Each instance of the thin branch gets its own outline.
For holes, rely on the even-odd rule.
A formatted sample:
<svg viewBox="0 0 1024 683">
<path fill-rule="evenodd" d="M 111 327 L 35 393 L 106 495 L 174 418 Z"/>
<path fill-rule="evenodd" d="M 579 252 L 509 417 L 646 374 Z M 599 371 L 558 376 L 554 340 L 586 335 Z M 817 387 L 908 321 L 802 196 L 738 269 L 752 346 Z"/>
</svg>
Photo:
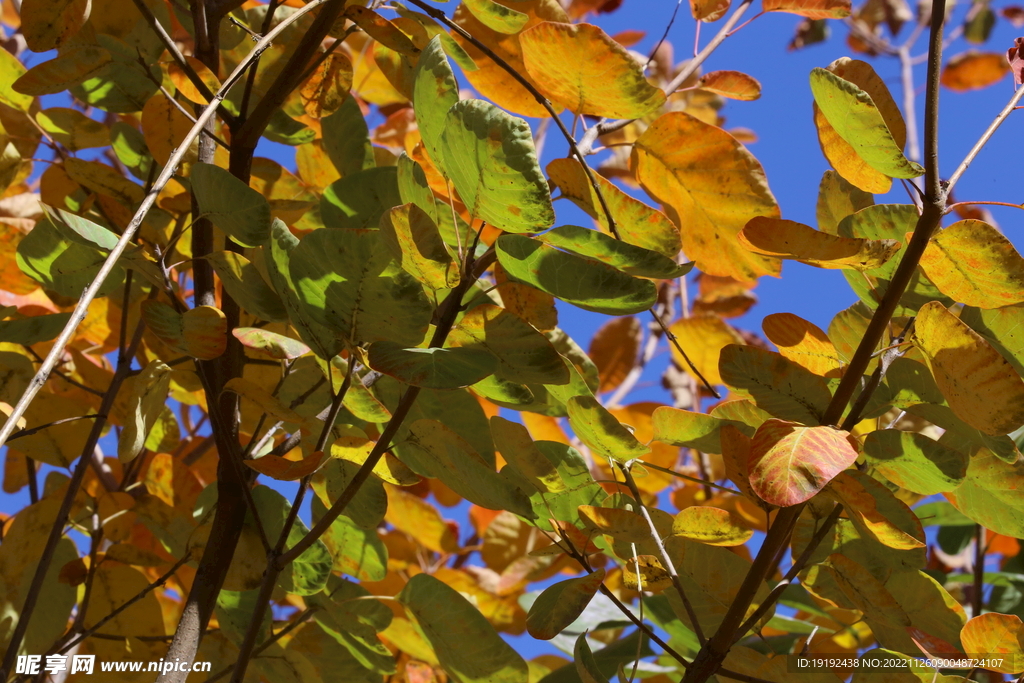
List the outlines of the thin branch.
<svg viewBox="0 0 1024 683">
<path fill-rule="evenodd" d="M 916 113 L 916 102 L 912 60 L 909 51 L 910 45 L 904 45 L 898 50 L 898 54 L 901 66 L 901 76 L 903 99 L 904 118 L 906 123 L 908 158 L 916 163 L 921 161 Z"/>
<path fill-rule="evenodd" d="M 670 31 L 676 19 L 683 0 L 677 0 L 676 5 L 661 37 L 652 50 L 650 51 L 648 59 L 644 66 L 644 70 L 650 67 L 658 51 L 667 39 Z"/>
<path fill-rule="evenodd" d="M 984 605 L 984 578 L 986 549 L 984 541 L 985 537 L 985 528 L 980 524 L 975 524 L 975 548 L 973 574 L 973 582 L 971 598 L 972 611 L 971 618 L 981 616 Z"/>
<path fill-rule="evenodd" d="M 671 469 L 659 466 L 646 461 L 641 460 L 640 463 L 643 467 L 652 469 L 666 473 L 685 480 L 705 486 L 709 486 L 720 490 L 738 495 L 744 495 L 740 492 L 727 486 L 720 485 L 707 479 L 702 479 L 682 474 Z"/>
<path fill-rule="evenodd" d="M 674 587 L 679 595 L 694 632 L 702 647 L 706 644 L 707 640 L 699 623 L 697 615 L 687 596 L 678 573 L 654 523 L 631 474 L 629 468 L 619 462 L 619 467 L 643 517 L 647 521 L 651 536 L 664 567 L 668 571 Z M 639 565 L 636 570 L 639 572 Z"/>
<path fill-rule="evenodd" d="M 76 421 L 101 417 L 99 414 L 90 414 L 81 416 L 66 418 L 28 429 L 24 429 L 14 433 L 8 440 L 8 443 L 20 438 L 29 436 L 47 428 Z"/>
<path fill-rule="evenodd" d="M 133 239 L 143 220 L 189 150 L 190 143 L 198 137 L 207 123 L 211 120 L 227 93 L 255 60 L 282 31 L 310 11 L 331 0 L 312 0 L 282 21 L 255 45 L 224 82 L 170 158 L 124 231 L 90 284 L 83 293 L 70 319 L 54 343 L 49 353 L 0 431 L 0 447 L 4 444 L 16 428 L 17 423 L 40 390 L 59 360 L 78 327 L 87 314 L 89 306 Z"/>
<path fill-rule="evenodd" d="M 697 369 L 678 341 L 676 337 L 666 325 L 662 319 L 652 307 L 649 311 L 662 329 L 667 338 L 683 357 L 693 375 L 699 379 L 706 389 L 716 398 L 721 398 L 721 395 Z"/>
<path fill-rule="evenodd" d="M 1018 209 L 1024 209 L 1024 204 L 1015 204 L 1006 202 L 990 201 L 964 201 L 947 205 L 945 212 L 947 214 L 956 210 L 956 208 L 964 206 L 979 205 L 1001 206 Z"/>
<path fill-rule="evenodd" d="M 318 608 L 317 606 L 310 606 L 300 613 L 283 628 L 275 634 L 273 634 L 265 641 L 253 651 L 252 658 L 256 657 L 272 645 L 296 628 L 309 619 Z M 213 683 L 218 680 L 231 673 L 234 667 L 234 663 L 224 668 L 207 678 L 204 683 Z"/>
</svg>

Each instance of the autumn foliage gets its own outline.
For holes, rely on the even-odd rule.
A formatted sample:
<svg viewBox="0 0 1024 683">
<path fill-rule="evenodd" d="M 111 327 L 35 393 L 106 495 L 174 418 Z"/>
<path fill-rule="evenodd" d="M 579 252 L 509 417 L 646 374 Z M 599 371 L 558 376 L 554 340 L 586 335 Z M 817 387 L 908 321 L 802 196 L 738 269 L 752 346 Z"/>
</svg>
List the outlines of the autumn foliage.
<svg viewBox="0 0 1024 683">
<path fill-rule="evenodd" d="M 1024 342 L 1024 260 L 978 201 L 952 201 L 952 188 L 1024 94 L 1020 88 L 951 177 L 938 175 L 938 99 L 1024 75 L 1020 46 L 986 45 L 996 21 L 1020 25 L 1024 9 L 978 1 L 949 15 L 942 0 L 911 9 L 901 0 L 762 0 L 692 0 L 676 20 L 702 22 L 698 56 L 675 63 L 669 33 L 648 56 L 636 51 L 637 32 L 609 34 L 599 25 L 619 0 L 466 0 L 454 7 L 430 2 L 170 0 L 2 0 L 0 66 L 0 401 L 4 491 L 30 501 L 0 516 L 0 680 L 29 680 L 26 655 L 95 655 L 98 661 L 210 661 L 209 673 L 163 672 L 160 681 L 557 683 L 609 681 L 835 681 L 872 675 L 850 662 L 887 659 L 893 682 L 958 680 L 977 667 L 991 682 L 1024 672 L 1024 495 Z M 808 77 L 807 137 L 817 137 L 825 162 L 813 226 L 786 219 L 749 144 L 755 132 L 725 126 L 722 109 L 760 98 L 763 85 L 713 53 L 722 42 L 768 11 L 796 15 L 792 50 L 825 41 L 831 26 L 845 38 Z M 781 275 L 786 259 L 843 273 L 856 300 L 823 329 L 791 313 L 771 314 L 757 332 L 733 324 L 755 304 L 758 278 Z M 592 339 L 574 339 L 558 325 L 572 306 L 607 317 Z M 904 111 L 879 72 L 883 63 L 903 69 Z M 659 401 L 634 400 L 643 373 L 661 374 Z M 525 655 L 510 635 L 552 642 L 551 654 Z M 791 655 L 838 657 L 812 671 L 794 671 Z M 903 185 L 905 203 L 876 203 L 875 198 Z M 913 59 L 929 63 L 925 83 L 914 83 Z M 670 15 L 676 2 L 630 4 Z M 153 674 L 118 672 L 110 680 L 151 680 Z M 924 126 L 912 104 L 924 86 Z M 961 36 L 972 48 L 942 56 Z"/>
</svg>

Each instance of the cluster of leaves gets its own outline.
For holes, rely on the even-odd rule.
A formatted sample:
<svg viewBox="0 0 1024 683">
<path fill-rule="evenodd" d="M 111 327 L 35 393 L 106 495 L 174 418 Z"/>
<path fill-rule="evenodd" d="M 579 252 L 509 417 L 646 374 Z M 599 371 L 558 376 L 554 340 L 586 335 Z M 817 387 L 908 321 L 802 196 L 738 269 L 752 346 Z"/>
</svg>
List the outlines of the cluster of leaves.
<svg viewBox="0 0 1024 683">
<path fill-rule="evenodd" d="M 917 148 L 916 120 L 905 120 L 884 82 L 868 62 L 843 57 L 810 73 L 814 124 L 826 160 L 814 227 L 783 219 L 761 165 L 744 146 L 752 131 L 722 129 L 722 99 L 756 100 L 761 85 L 740 71 L 699 72 L 707 55 L 676 65 L 666 42 L 649 58 L 630 51 L 640 35 L 610 36 L 584 19 L 619 7 L 615 0 L 464 0 L 449 17 L 428 3 L 200 1 L 29 0 L 1 5 L 23 59 L 0 49 L 0 404 L 5 416 L 4 492 L 28 491 L 32 503 L 4 520 L 0 545 L 0 646 L 5 677 L 18 654 L 91 653 L 103 660 L 199 659 L 215 666 L 194 680 L 345 681 L 623 681 L 786 680 L 786 653 L 1001 654 L 992 676 L 1024 671 L 1024 582 L 1017 537 L 1024 537 L 1024 465 L 1014 436 L 1024 423 L 1024 260 L 977 206 L 953 203 Z M 823 39 L 827 20 L 849 17 L 851 50 L 905 60 L 941 4 L 912 13 L 901 0 L 870 0 L 854 11 L 841 0 L 764 0 L 763 10 L 802 15 L 794 48 Z M 727 323 L 753 306 L 757 278 L 780 273 L 784 259 L 842 271 L 860 302 L 838 313 L 826 331 L 788 312 L 765 317 L 762 338 Z M 1022 68 L 1014 47 L 1009 55 L 968 51 L 945 63 L 941 82 L 953 91 L 982 87 Z M 622 404 L 663 342 L 673 351 L 663 381 L 671 401 Z M 556 302 L 611 316 L 585 349 L 558 326 Z M 694 20 L 725 23 L 712 45 L 731 35 L 750 2 L 691 1 Z M 552 117 L 570 152 L 542 167 L 536 150 L 548 127 L 518 117 Z M 983 44 L 997 18 L 987 2 L 974 3 L 958 33 Z M 499 634 L 527 633 L 566 652 L 525 661 Z M 593 227 L 559 224 L 551 197 L 555 191 L 593 219 Z M 294 171 L 253 153 L 260 138 L 294 148 Z M 875 204 L 896 178 L 914 183 L 916 204 Z M 441 512 L 468 501 L 469 537 Z M 593 124 L 578 142 L 559 116 Z M 933 674 L 914 665 L 895 677 L 913 682 Z M 844 666 L 807 676 L 829 681 L 852 673 Z M 46 355 L 59 361 L 54 373 L 34 379 Z M 985 554 L 1002 556 L 1000 572 L 985 572 Z M 596 172 L 583 162 L 603 144 Z M 894 48 L 904 23 L 914 35 Z M 961 220 L 938 230 L 948 210 Z"/>
</svg>

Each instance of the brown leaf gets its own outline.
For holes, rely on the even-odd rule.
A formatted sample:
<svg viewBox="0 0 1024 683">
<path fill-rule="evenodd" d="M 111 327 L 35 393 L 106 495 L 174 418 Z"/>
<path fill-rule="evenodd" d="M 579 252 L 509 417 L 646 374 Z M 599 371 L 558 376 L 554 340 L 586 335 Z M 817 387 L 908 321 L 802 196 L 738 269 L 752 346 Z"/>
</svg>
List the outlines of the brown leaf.
<svg viewBox="0 0 1024 683">
<path fill-rule="evenodd" d="M 1014 81 L 1015 85 L 1021 85 L 1024 80 L 1024 38 L 1018 37 L 1015 41 L 1014 46 L 1007 51 L 1007 60 L 1013 73 Z"/>
<path fill-rule="evenodd" d="M 941 83 L 952 91 L 962 92 L 979 89 L 990 86 L 1002 79 L 1011 68 L 1013 57 L 1008 57 L 1010 64 L 1001 54 L 989 52 L 979 52 L 972 50 L 953 56 L 942 70 Z M 1015 70 L 1019 73 L 1019 68 Z"/>
<path fill-rule="evenodd" d="M 634 366 L 643 336 L 641 323 L 636 317 L 630 316 L 610 320 L 598 329 L 591 341 L 588 354 L 597 366 L 601 382 L 599 392 L 612 391 L 619 386 Z"/>
</svg>

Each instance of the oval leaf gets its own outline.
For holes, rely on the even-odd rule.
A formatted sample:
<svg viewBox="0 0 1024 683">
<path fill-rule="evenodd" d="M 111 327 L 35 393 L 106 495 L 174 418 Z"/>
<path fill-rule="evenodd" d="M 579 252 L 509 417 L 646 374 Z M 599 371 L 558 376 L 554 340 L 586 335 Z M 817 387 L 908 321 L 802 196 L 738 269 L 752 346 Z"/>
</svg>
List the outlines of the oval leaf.
<svg viewBox="0 0 1024 683">
<path fill-rule="evenodd" d="M 606 409 L 593 396 L 576 396 L 569 399 L 566 403 L 570 424 L 578 437 L 597 455 L 622 462 L 638 458 L 651 452 L 650 447 L 643 444 Z"/>
<path fill-rule="evenodd" d="M 549 640 L 555 637 L 580 616 L 602 584 L 606 571 L 601 568 L 588 575 L 559 582 L 548 587 L 540 594 L 530 608 L 526 622 L 528 632 L 535 638 Z"/>
<path fill-rule="evenodd" d="M 396 342 L 380 341 L 370 344 L 368 358 L 370 367 L 411 385 L 435 389 L 454 389 L 474 384 L 494 373 L 498 364 L 496 359 L 487 349 L 473 348 L 406 348 Z"/>
</svg>

